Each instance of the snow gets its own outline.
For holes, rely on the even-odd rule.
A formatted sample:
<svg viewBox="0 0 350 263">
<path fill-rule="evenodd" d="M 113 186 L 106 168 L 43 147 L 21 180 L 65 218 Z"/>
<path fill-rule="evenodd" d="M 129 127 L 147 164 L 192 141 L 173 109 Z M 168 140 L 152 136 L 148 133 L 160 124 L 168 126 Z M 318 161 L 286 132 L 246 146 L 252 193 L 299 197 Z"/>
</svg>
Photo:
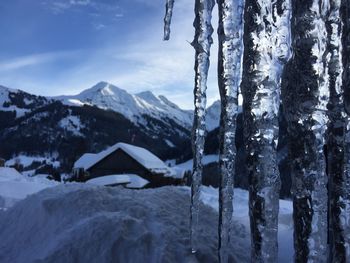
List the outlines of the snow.
<svg viewBox="0 0 350 263">
<path fill-rule="evenodd" d="M 142 115 L 147 115 L 160 120 L 166 118 L 172 119 L 182 126 L 189 128 L 192 126 L 192 113 L 181 109 L 177 106 L 166 99 L 162 96 L 157 97 L 152 93 L 148 91 L 137 94 L 130 94 L 126 91 L 106 82 L 100 82 L 93 87 L 84 91 L 77 95 L 73 96 L 63 96 L 55 97 L 54 99 L 62 101 L 64 104 L 76 106 L 81 106 L 85 104 L 97 106 L 102 109 L 108 109 L 120 113 L 133 122 L 137 124 L 142 119 Z"/>
<path fill-rule="evenodd" d="M 13 105 L 11 105 L 8 107 L 4 107 L 4 103 L 12 102 L 11 101 L 9 97 L 10 93 L 18 93 L 18 90 L 11 89 L 1 86 L 0 87 L 0 111 L 15 111 L 16 113 L 16 117 L 18 118 L 23 116 L 30 110 L 19 108 Z"/>
<path fill-rule="evenodd" d="M 143 166 L 149 170 L 156 173 L 163 173 L 167 176 L 176 176 L 176 172 L 170 168 L 161 160 L 156 156 L 149 151 L 143 148 L 128 144 L 124 143 L 117 143 L 109 148 L 97 154 L 91 154 L 91 153 L 83 155 L 80 159 L 75 162 L 74 167 L 75 169 L 82 168 L 87 170 L 103 159 L 105 158 L 120 148 L 122 150 L 138 162 Z"/>
<path fill-rule="evenodd" d="M 216 250 L 217 244 L 217 226 L 218 214 L 212 209 L 202 204 L 200 208 L 202 213 L 206 215 L 200 222 L 199 235 L 201 242 L 196 255 L 190 254 L 189 229 L 189 214 L 190 202 L 189 189 L 181 187 L 167 187 L 135 191 L 118 187 L 99 187 L 86 184 L 69 184 L 47 189 L 29 197 L 5 212 L 0 212 L 0 238 L 1 242 L 0 257 L 0 262 L 77 262 L 174 262 L 185 263 L 192 262 L 213 263 L 217 262 Z M 249 243 L 248 236 L 242 225 L 235 223 L 232 233 L 232 261 L 237 262 L 249 262 Z"/>
<path fill-rule="evenodd" d="M 279 205 L 280 205 L 279 214 L 278 236 L 279 248 L 278 262 L 284 263 L 293 262 L 293 220 L 292 216 L 293 212 L 293 205 L 292 201 L 280 200 Z M 249 199 L 249 192 L 241 189 L 234 189 L 233 210 L 233 220 L 245 226 L 245 231 L 249 233 L 250 232 L 249 211 L 248 201 Z M 211 207 L 217 211 L 219 210 L 218 204 L 218 189 L 211 187 L 202 187 L 201 198 L 202 202 L 207 205 Z"/>
<path fill-rule="evenodd" d="M 218 127 L 219 127 L 220 117 L 221 108 L 221 104 L 220 100 L 216 101 L 212 104 L 212 105 L 207 108 L 206 119 L 206 126 L 208 131 L 211 131 Z"/>
<path fill-rule="evenodd" d="M 201 205 L 201 214 L 205 215 L 200 220 L 200 237 L 202 241 L 196 260 L 190 252 L 189 233 L 189 223 L 190 187 L 167 187 L 134 191 L 118 187 L 99 187 L 86 184 L 60 184 L 56 187 L 50 187 L 58 184 L 45 179 L 29 180 L 11 168 L 0 168 L 0 204 L 4 205 L 4 195 L 6 208 L 13 207 L 0 213 L 0 240 L 2 240 L 0 252 L 0 262 L 33 262 L 39 259 L 45 262 L 66 262 L 96 262 L 90 260 L 96 258 L 100 262 L 169 262 L 217 262 L 216 258 L 218 209 L 218 189 L 203 186 L 200 199 L 206 206 Z M 233 217 L 232 252 L 236 254 L 234 262 L 250 262 L 250 244 L 248 206 L 249 192 L 235 188 Z M 293 228 L 292 215 L 293 209 L 291 201 L 280 200 L 279 229 L 279 262 L 293 262 Z M 47 189 L 36 194 L 30 195 L 46 188 Z M 113 251 L 118 246 L 118 252 Z M 18 202 L 26 197 L 22 202 Z"/>
<path fill-rule="evenodd" d="M 60 166 L 60 162 L 55 160 L 54 158 L 38 156 L 29 156 L 21 154 L 17 156 L 16 156 L 11 159 L 7 161 L 6 160 L 5 166 L 16 166 L 14 165 L 18 164 L 22 165 L 25 168 L 30 166 L 34 163 L 33 162 L 45 163 L 44 162 L 49 165 L 51 165 L 55 168 L 61 167 Z"/>
<path fill-rule="evenodd" d="M 65 118 L 61 119 L 60 123 L 59 121 L 59 126 L 64 129 L 73 133 L 74 135 L 79 136 L 83 136 L 83 135 L 80 131 L 85 127 L 81 122 L 80 118 L 78 116 L 74 116 L 70 115 Z"/>
<path fill-rule="evenodd" d="M 174 167 L 173 168 L 181 169 L 185 171 L 191 171 L 193 167 L 193 159 L 191 159 L 183 163 L 179 164 L 178 164 Z M 217 155 L 211 154 L 213 155 L 207 155 L 203 156 L 203 160 L 202 161 L 203 165 L 206 165 L 212 163 L 219 162 L 219 156 Z"/>
<path fill-rule="evenodd" d="M 3 110 L 3 104 L 7 102 L 10 102 L 9 95 L 10 92 L 13 92 L 7 88 L 6 88 L 2 86 L 0 86 L 0 109 Z"/>
<path fill-rule="evenodd" d="M 94 178 L 87 181 L 86 183 L 101 186 L 114 186 L 120 184 L 125 184 L 127 188 L 143 188 L 150 182 L 137 175 L 133 174 L 121 174 L 119 175 L 110 175 Z"/>
<path fill-rule="evenodd" d="M 87 153 L 83 155 L 75 162 L 74 167 L 75 169 L 82 168 L 85 170 L 89 169 L 93 165 L 97 162 L 98 158 L 98 154 L 88 153 Z"/>
<path fill-rule="evenodd" d="M 172 148 L 176 148 L 176 147 L 170 140 L 166 139 L 164 140 L 167 145 Z"/>
<path fill-rule="evenodd" d="M 29 113 L 29 110 L 16 107 L 17 106 L 10 105 L 12 106 L 6 107 L 2 107 L 1 105 L 0 110 L 2 111 L 6 111 L 11 112 L 15 111 L 16 113 L 16 118 L 18 118 L 23 117 L 28 111 Z"/>
<path fill-rule="evenodd" d="M 66 102 L 68 105 L 77 106 L 85 106 L 83 105 L 88 104 L 80 101 L 81 100 L 75 99 L 67 99 Z"/>
<path fill-rule="evenodd" d="M 21 174 L 13 168 L 0 168 L 0 211 L 5 210 L 10 207 L 14 205 L 16 202 L 25 198 L 29 195 L 45 189 L 45 188 L 54 186 L 59 183 L 52 181 L 42 178 L 38 178 L 34 177 L 32 178 L 25 176 Z"/>
</svg>

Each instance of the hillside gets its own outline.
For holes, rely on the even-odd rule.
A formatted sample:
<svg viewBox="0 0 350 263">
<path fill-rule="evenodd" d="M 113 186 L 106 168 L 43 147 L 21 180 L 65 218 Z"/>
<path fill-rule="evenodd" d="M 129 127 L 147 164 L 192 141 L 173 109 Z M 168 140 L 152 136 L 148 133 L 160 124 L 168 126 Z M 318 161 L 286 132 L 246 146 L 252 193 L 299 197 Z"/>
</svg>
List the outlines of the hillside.
<svg viewBox="0 0 350 263">
<path fill-rule="evenodd" d="M 190 128 L 185 125 L 181 125 L 179 119 L 165 114 L 155 114 L 156 109 L 162 112 L 160 107 L 152 106 L 153 111 L 134 111 L 135 115 L 125 115 L 112 109 L 90 103 L 74 104 L 65 103 L 56 99 L 37 96 L 21 91 L 0 87 L 1 106 L 0 111 L 0 158 L 11 159 L 11 163 L 21 163 L 22 158 L 34 157 L 38 161 L 21 168 L 37 173 L 48 172 L 66 173 L 70 171 L 75 160 L 82 154 L 86 152 L 97 152 L 117 142 L 131 143 L 149 149 L 163 159 L 181 159 L 190 154 Z M 188 116 L 189 112 L 183 111 L 162 97 L 162 101 L 168 106 L 162 106 L 177 110 L 178 115 Z M 95 91 L 101 95 L 106 89 Z M 146 97 L 147 93 L 142 93 L 137 96 Z M 51 166 L 53 162 L 58 163 L 58 167 Z M 125 111 L 132 110 L 124 105 Z M 154 100 L 154 105 L 161 102 Z"/>
</svg>

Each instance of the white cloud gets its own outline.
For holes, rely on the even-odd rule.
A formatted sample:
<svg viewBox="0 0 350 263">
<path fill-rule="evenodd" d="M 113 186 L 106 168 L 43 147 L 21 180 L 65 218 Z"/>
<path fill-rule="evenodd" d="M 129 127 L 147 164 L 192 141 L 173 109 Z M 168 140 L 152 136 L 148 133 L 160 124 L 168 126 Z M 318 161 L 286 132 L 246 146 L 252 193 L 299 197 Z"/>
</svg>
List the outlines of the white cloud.
<svg viewBox="0 0 350 263">
<path fill-rule="evenodd" d="M 139 92 L 145 90 L 150 90 L 156 94 L 161 94 L 166 96 L 182 107 L 187 108 L 193 108 L 194 64 L 194 49 L 188 42 L 192 42 L 194 31 L 192 24 L 194 16 L 191 3 L 185 0 L 179 0 L 177 3 L 179 9 L 174 14 L 171 40 L 167 42 L 162 41 L 163 28 L 162 27 L 162 12 L 159 16 L 159 21 L 153 24 L 143 27 L 141 33 L 138 31 L 121 45 L 115 48 L 114 43 L 123 39 L 119 36 L 114 40 L 109 40 L 112 46 L 94 52 L 89 54 L 89 60 L 75 69 L 66 74 L 65 79 L 70 79 L 70 87 L 73 79 L 78 88 L 73 90 L 77 92 L 87 88 L 95 82 L 102 80 L 110 82 L 132 93 Z M 208 104 L 210 104 L 219 98 L 216 75 L 217 59 L 217 46 L 215 43 L 212 48 L 211 65 L 208 82 L 208 88 L 207 92 Z M 75 79 L 80 77 L 80 82 Z M 212 37 L 216 38 L 215 32 Z M 64 87 L 68 85 L 60 85 Z M 72 92 L 71 88 L 68 92 Z"/>
<path fill-rule="evenodd" d="M 177 8 L 174 12 L 171 34 L 171 40 L 167 42 L 162 42 L 162 20 L 159 18 L 159 23 L 150 25 L 149 28 L 145 28 L 143 35 L 138 35 L 139 40 L 129 45 L 127 49 L 114 55 L 116 60 L 126 60 L 126 64 L 135 65 L 122 73 L 117 72 L 108 80 L 130 91 L 151 90 L 157 94 L 162 94 L 168 97 L 178 104 L 186 108 L 193 108 L 194 64 L 194 50 L 188 42 L 192 41 L 194 33 L 194 29 L 192 25 L 194 17 L 193 4 L 185 0 L 180 0 L 176 2 Z M 217 41 L 212 45 L 211 62 L 208 83 L 207 96 L 209 105 L 219 98 L 217 83 Z M 214 12 L 213 26 L 218 22 Z M 212 38 L 216 39 L 216 34 L 214 33 Z"/>
<path fill-rule="evenodd" d="M 26 56 L 18 57 L 7 60 L 0 63 L 0 71 L 2 71 L 17 70 L 22 68 L 25 67 L 33 66 L 50 62 L 67 57 L 69 57 L 76 53 L 78 51 L 61 51 L 59 52 L 55 52 L 38 54 L 34 54 Z"/>
<path fill-rule="evenodd" d="M 50 62 L 62 57 L 61 53 L 53 53 L 41 54 L 18 58 L 0 63 L 0 74 L 3 84 L 12 83 L 14 88 L 21 88 L 30 89 L 41 95 L 57 95 L 77 93 L 93 85 L 99 81 L 108 81 L 132 93 L 149 90 L 157 94 L 165 95 L 179 105 L 186 108 L 193 108 L 194 64 L 194 49 L 188 44 L 193 40 L 194 30 L 192 25 L 194 17 L 193 2 L 186 0 L 178 0 L 175 7 L 170 41 L 162 42 L 163 27 L 162 22 L 164 9 L 160 8 L 156 18 L 150 23 L 137 30 L 126 37 L 118 35 L 114 38 L 108 38 L 100 48 L 95 50 L 89 50 L 80 54 L 79 62 L 58 72 L 52 72 L 53 76 L 41 78 L 37 76 L 34 82 L 32 76 L 22 75 L 19 82 L 19 73 L 11 79 L 4 70 L 16 69 Z M 217 53 L 217 45 L 213 45 L 211 67 L 208 82 L 208 105 L 219 98 L 216 75 Z M 62 1 L 58 2 L 71 4 L 71 1 Z M 96 10 L 96 17 L 102 10 Z M 91 0 L 90 5 L 96 3 Z M 216 40 L 216 33 L 212 35 Z M 101 23 L 95 23 L 97 27 Z M 137 1 L 147 1 L 145 0 L 133 0 Z M 214 25 L 217 23 L 214 18 Z M 157 4 L 158 0 L 154 0 Z"/>
<path fill-rule="evenodd" d="M 59 1 L 49 2 L 45 2 L 44 4 L 49 6 L 53 12 L 57 14 L 60 13 L 61 13 L 75 6 L 88 6 L 94 4 L 89 0 L 67 0 L 63 1 Z"/>
</svg>

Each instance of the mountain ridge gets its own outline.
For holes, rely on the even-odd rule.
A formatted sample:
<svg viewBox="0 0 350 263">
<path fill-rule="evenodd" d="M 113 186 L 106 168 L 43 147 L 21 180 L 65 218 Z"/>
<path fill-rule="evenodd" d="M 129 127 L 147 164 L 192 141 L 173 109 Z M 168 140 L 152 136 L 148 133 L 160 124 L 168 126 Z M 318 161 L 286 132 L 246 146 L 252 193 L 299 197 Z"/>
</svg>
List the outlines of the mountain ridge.
<svg viewBox="0 0 350 263">
<path fill-rule="evenodd" d="M 98 83 L 91 88 L 85 90 L 76 95 L 67 96 L 67 95 L 52 97 L 52 99 L 59 100 L 65 104 L 70 106 L 93 105 L 103 109 L 113 110 L 122 114 L 135 123 L 143 122 L 140 116 L 147 115 L 160 120 L 164 118 L 170 118 L 186 128 L 191 129 L 193 120 L 193 111 L 182 109 L 163 95 L 156 96 L 150 91 L 145 91 L 134 94 L 130 94 L 125 90 L 107 82 L 101 82 Z M 214 114 L 208 117 L 208 131 L 215 129 L 219 123 L 219 117 L 220 111 L 217 110 L 216 103 L 214 103 L 215 109 L 211 111 L 211 105 L 208 109 L 208 112 L 216 111 L 217 115 Z"/>
<path fill-rule="evenodd" d="M 0 86 L 0 158 L 16 160 L 18 156 L 44 157 L 48 160 L 45 164 L 40 157 L 36 164 L 24 167 L 26 171 L 47 172 L 52 174 L 56 167 L 50 167 L 50 163 L 60 163 L 59 172 L 68 173 L 74 161 L 86 152 L 97 152 L 117 142 L 125 142 L 149 149 L 164 160 L 171 159 L 184 160 L 191 157 L 190 139 L 191 135 L 191 111 L 183 110 L 164 96 L 157 96 L 148 91 L 135 94 L 130 94 L 124 90 L 105 82 L 101 82 L 96 85 L 74 96 L 46 97 L 38 96 L 21 91 Z"/>
</svg>

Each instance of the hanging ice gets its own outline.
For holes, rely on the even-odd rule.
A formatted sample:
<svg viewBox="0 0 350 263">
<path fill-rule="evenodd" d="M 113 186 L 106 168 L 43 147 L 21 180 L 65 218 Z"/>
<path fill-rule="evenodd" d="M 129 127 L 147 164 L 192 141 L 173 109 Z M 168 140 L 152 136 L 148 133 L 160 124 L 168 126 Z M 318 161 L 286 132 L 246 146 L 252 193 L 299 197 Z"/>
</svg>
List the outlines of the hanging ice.
<svg viewBox="0 0 350 263">
<path fill-rule="evenodd" d="M 346 1 L 336 0 L 331 0 L 327 21 L 329 56 L 330 56 L 329 71 L 330 100 L 328 108 L 330 122 L 329 126 L 328 153 L 328 162 L 330 211 L 329 224 L 330 228 L 331 262 L 350 262 L 350 125 L 349 112 L 346 111 L 345 97 L 344 91 L 348 89 L 347 83 L 349 83 L 349 51 L 347 47 L 349 47 L 349 7 Z M 344 64 L 345 70 L 342 69 Z"/>
<path fill-rule="evenodd" d="M 211 23 L 212 11 L 215 4 L 214 0 L 195 0 L 195 18 L 194 22 L 195 32 L 195 37 L 192 45 L 195 49 L 195 76 L 194 99 L 194 104 L 195 108 L 194 113 L 194 119 L 192 139 L 193 157 L 193 167 L 191 191 L 191 241 L 192 251 L 196 252 L 198 245 L 198 223 L 199 215 L 200 189 L 202 182 L 202 172 L 203 168 L 202 163 L 202 159 L 204 151 L 204 147 L 206 127 L 205 121 L 206 103 L 207 78 L 210 61 L 210 48 L 213 41 L 212 38 L 213 29 Z"/>
<path fill-rule="evenodd" d="M 282 70 L 290 55 L 290 18 L 291 4 L 289 0 L 268 1 L 264 0 L 246 0 L 244 19 L 245 20 L 244 39 L 243 77 L 241 87 L 244 100 L 243 111 L 245 120 L 244 125 L 246 151 L 250 185 L 250 218 L 251 224 L 252 262 L 277 262 L 278 248 L 277 235 L 279 204 L 280 179 L 277 160 L 278 124 L 278 116 L 280 101 L 280 85 Z"/>
<path fill-rule="evenodd" d="M 288 133 L 290 142 L 289 151 L 292 168 L 293 185 L 292 190 L 294 205 L 294 234 L 295 262 L 327 262 L 327 187 L 326 164 L 324 149 L 326 136 L 326 129 L 328 121 L 327 114 L 327 104 L 329 100 L 328 72 L 327 72 L 329 57 L 326 53 L 327 43 L 327 34 L 325 20 L 329 7 L 329 1 L 321 0 L 306 1 L 302 0 L 294 0 L 292 7 L 292 38 L 293 58 L 286 67 L 282 86 L 283 106 L 288 124 Z"/>
<path fill-rule="evenodd" d="M 344 174 L 340 183 L 339 181 L 339 187 L 341 184 L 341 196 L 339 196 L 339 211 L 340 213 L 338 221 L 339 227 L 338 241 L 340 251 L 335 251 L 343 256 L 343 261 L 348 262 L 350 261 L 350 1 L 342 1 L 342 9 L 341 15 L 344 25 L 342 37 L 343 55 L 343 64 L 344 68 L 343 75 L 343 86 L 345 109 L 347 115 L 346 122 L 344 154 L 344 166 L 345 164 Z"/>
<path fill-rule="evenodd" d="M 238 107 L 238 91 L 241 80 L 241 67 L 243 47 L 243 18 L 244 0 L 239 0 L 235 1 L 229 0 L 218 0 L 219 16 L 219 26 L 218 30 L 219 46 L 218 81 L 221 99 L 221 119 L 220 142 L 220 177 L 219 200 L 219 261 L 223 263 L 229 262 L 228 256 L 231 248 L 229 244 L 230 229 L 232 222 L 232 216 L 233 208 L 232 204 L 234 180 L 236 151 L 235 142 L 236 122 Z"/>
<path fill-rule="evenodd" d="M 164 40 L 169 40 L 170 38 L 170 30 L 172 17 L 174 4 L 175 0 L 166 0 L 166 13 L 164 19 Z"/>
</svg>

